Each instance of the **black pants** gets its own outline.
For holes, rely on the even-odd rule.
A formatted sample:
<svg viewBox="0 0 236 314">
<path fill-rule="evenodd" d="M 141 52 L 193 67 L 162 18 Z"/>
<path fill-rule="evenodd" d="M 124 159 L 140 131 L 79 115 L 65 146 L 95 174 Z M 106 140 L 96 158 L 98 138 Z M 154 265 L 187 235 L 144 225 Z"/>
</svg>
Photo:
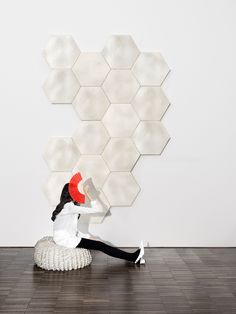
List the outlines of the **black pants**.
<svg viewBox="0 0 236 314">
<path fill-rule="evenodd" d="M 89 249 L 102 251 L 104 253 L 111 256 L 133 262 L 137 259 L 138 255 L 139 255 L 140 249 L 137 249 L 135 252 L 131 253 L 121 250 L 120 249 L 109 245 L 103 242 L 95 240 L 85 238 L 81 238 L 81 240 L 79 244 L 76 246 L 79 248 L 84 248 Z"/>
</svg>

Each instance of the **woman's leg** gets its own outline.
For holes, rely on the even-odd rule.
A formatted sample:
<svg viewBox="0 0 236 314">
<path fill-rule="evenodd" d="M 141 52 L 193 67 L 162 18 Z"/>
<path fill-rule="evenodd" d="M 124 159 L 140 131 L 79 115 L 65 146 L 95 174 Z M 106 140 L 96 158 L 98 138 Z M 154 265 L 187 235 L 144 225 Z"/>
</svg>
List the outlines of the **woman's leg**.
<svg viewBox="0 0 236 314">
<path fill-rule="evenodd" d="M 81 238 L 81 240 L 79 244 L 76 246 L 79 248 L 83 248 L 97 250 L 101 251 L 106 254 L 111 256 L 133 262 L 137 259 L 138 255 L 139 255 L 140 249 L 136 250 L 135 252 L 131 253 L 121 250 L 120 249 L 109 245 L 103 242 L 95 240 L 85 238 Z"/>
</svg>

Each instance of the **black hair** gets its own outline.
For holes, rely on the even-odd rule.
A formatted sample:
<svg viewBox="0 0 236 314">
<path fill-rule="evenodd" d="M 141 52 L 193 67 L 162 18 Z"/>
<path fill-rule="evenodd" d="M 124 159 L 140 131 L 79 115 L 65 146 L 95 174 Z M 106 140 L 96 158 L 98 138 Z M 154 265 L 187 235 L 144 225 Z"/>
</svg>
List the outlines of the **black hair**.
<svg viewBox="0 0 236 314">
<path fill-rule="evenodd" d="M 80 206 L 80 204 L 72 199 L 72 198 L 69 192 L 69 183 L 66 183 L 63 188 L 61 194 L 60 198 L 60 202 L 56 207 L 52 214 L 51 219 L 53 221 L 55 220 L 57 215 L 60 213 L 64 206 L 67 202 L 71 202 L 71 201 L 76 205 Z M 78 217 L 79 218 L 80 214 Z"/>
</svg>

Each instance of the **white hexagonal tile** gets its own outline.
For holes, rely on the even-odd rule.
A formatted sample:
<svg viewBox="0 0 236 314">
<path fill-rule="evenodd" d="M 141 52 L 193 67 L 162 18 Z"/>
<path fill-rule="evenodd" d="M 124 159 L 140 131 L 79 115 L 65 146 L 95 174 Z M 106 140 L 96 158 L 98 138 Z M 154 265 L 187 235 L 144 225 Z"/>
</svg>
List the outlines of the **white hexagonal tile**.
<svg viewBox="0 0 236 314">
<path fill-rule="evenodd" d="M 170 138 L 169 135 L 164 127 L 160 121 L 141 121 L 135 131 L 132 137 L 136 146 L 141 154 L 161 154 L 163 150 Z"/>
<path fill-rule="evenodd" d="M 96 188 L 100 188 L 103 184 L 105 180 L 109 173 L 109 170 L 106 164 L 100 155 L 83 155 L 79 158 L 78 162 L 72 172 L 73 173 L 80 172 L 83 178 L 83 180 L 85 180 L 91 177 L 93 181 Z"/>
<path fill-rule="evenodd" d="M 168 66 L 160 53 L 156 52 L 157 53 L 148 52 L 144 52 L 139 55 L 139 56 L 134 65 L 132 69 L 133 73 L 136 77 L 141 85 L 155 85 L 160 86 L 169 72 L 170 70 Z"/>
<path fill-rule="evenodd" d="M 43 190 L 51 206 L 56 206 L 59 204 L 60 200 L 61 193 L 64 185 L 65 184 L 69 182 L 71 178 L 71 172 L 52 172 L 49 177 L 47 181 L 43 187 Z"/>
<path fill-rule="evenodd" d="M 49 167 L 52 171 L 71 171 L 77 162 L 80 155 L 78 150 L 72 139 L 68 137 L 52 137 L 48 142 L 46 146 L 45 151 L 43 155 Z"/>
<path fill-rule="evenodd" d="M 80 54 L 80 50 L 71 35 L 51 35 L 43 52 L 44 56 L 50 67 L 55 68 L 68 68 L 72 67 L 75 62 Z"/>
<path fill-rule="evenodd" d="M 122 69 L 126 69 L 131 68 L 140 53 L 136 45 L 131 36 L 127 35 L 113 35 L 108 38 L 108 39 L 102 52 L 103 55 L 110 66 L 111 68 Z"/>
<path fill-rule="evenodd" d="M 111 171 L 131 171 L 136 162 L 140 155 L 137 149 L 132 140 L 133 139 L 127 138 L 111 138 L 104 150 L 102 156 Z"/>
<path fill-rule="evenodd" d="M 73 105 L 81 120 L 101 120 L 104 114 L 109 106 L 110 103 L 109 103 L 108 99 L 102 89 L 103 88 L 97 87 L 81 87 L 77 95 L 74 100 Z"/>
<path fill-rule="evenodd" d="M 167 109 L 169 105 L 169 102 L 163 91 L 161 87 L 141 87 L 135 96 L 133 100 L 132 104 L 135 110 L 138 114 L 141 120 L 161 120 L 162 117 Z"/>
<path fill-rule="evenodd" d="M 110 137 L 107 131 L 101 122 L 97 121 L 83 121 L 73 135 L 73 139 L 77 146 L 81 154 L 101 154 L 104 148 Z"/>
<path fill-rule="evenodd" d="M 136 127 L 140 121 L 138 116 L 134 110 L 131 104 L 111 104 L 104 116 L 102 120 L 110 135 L 110 136 L 115 137 L 129 137 L 133 132 Z"/>
<path fill-rule="evenodd" d="M 83 86 L 100 86 L 103 82 L 105 78 L 110 70 L 110 68 L 100 53 L 90 52 L 92 53 L 86 52 L 88 53 L 81 53 L 75 64 L 73 68 L 73 70 L 77 77 L 82 87 Z"/>
<path fill-rule="evenodd" d="M 43 86 L 44 91 L 51 103 L 72 103 L 72 102 L 78 91 L 80 87 L 79 83 L 76 77 L 73 72 L 69 69 L 55 69 L 51 70 L 48 77 Z"/>
<path fill-rule="evenodd" d="M 130 103 L 137 91 L 139 87 L 139 85 L 137 81 L 133 75 L 132 74 L 130 70 L 111 70 L 107 77 L 106 78 L 103 84 L 103 88 L 108 97 L 112 104 L 113 103 Z"/>
<path fill-rule="evenodd" d="M 111 206 L 131 206 L 136 197 L 140 190 L 140 188 L 133 176 L 130 172 L 111 172 L 107 178 L 102 188 L 103 191 L 109 202 Z"/>
</svg>

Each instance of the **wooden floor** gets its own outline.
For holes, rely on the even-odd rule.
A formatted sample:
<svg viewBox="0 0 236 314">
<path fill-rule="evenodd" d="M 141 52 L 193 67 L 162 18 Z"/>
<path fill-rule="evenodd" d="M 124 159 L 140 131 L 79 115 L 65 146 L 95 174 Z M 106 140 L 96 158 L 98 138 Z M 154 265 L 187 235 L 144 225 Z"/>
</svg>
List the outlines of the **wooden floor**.
<svg viewBox="0 0 236 314">
<path fill-rule="evenodd" d="M 34 248 L 0 248 L 0 313 L 103 313 L 118 313 L 178 313 L 182 314 L 199 313 L 236 313 L 236 248 L 171 248 L 167 249 L 159 248 L 145 248 L 146 265 L 138 266 L 122 260 L 109 257 L 100 252 L 92 251 L 93 261 L 91 265 L 83 269 L 64 272 L 45 271 L 34 265 L 33 256 Z M 126 248 L 127 251 L 134 251 Z"/>
</svg>

